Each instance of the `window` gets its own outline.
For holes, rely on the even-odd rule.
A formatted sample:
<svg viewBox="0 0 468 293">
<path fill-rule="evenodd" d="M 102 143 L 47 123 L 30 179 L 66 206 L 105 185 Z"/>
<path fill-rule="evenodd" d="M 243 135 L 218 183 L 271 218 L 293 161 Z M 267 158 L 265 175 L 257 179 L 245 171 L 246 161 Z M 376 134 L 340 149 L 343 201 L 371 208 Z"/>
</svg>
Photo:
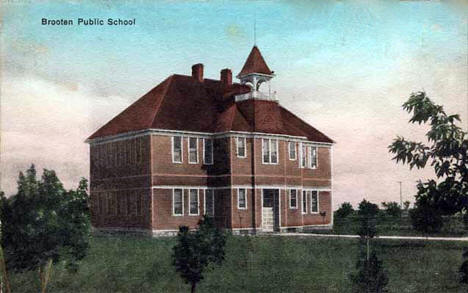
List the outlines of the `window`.
<svg viewBox="0 0 468 293">
<path fill-rule="evenodd" d="M 212 217 L 214 216 L 214 190 L 212 189 L 206 189 L 205 192 L 205 208 L 204 210 L 206 215 Z"/>
<path fill-rule="evenodd" d="M 317 168 L 317 147 L 310 147 L 309 152 L 309 160 L 310 168 L 314 169 Z"/>
<path fill-rule="evenodd" d="M 237 156 L 241 158 L 245 158 L 246 156 L 246 138 L 244 137 L 237 137 L 236 142 L 237 152 Z"/>
<path fill-rule="evenodd" d="M 274 139 L 263 139 L 262 142 L 262 151 L 263 163 L 266 164 L 277 164 L 278 162 L 278 140 Z"/>
<path fill-rule="evenodd" d="M 213 140 L 211 139 L 205 139 L 207 138 L 203 139 L 203 156 L 204 164 L 209 165 L 213 164 Z"/>
<path fill-rule="evenodd" d="M 297 157 L 296 152 L 296 143 L 294 142 L 289 142 L 289 159 L 292 160 L 296 160 Z"/>
<path fill-rule="evenodd" d="M 318 197 L 318 191 L 312 191 L 311 194 L 310 207 L 311 205 L 311 213 L 318 213 L 319 208 Z"/>
<path fill-rule="evenodd" d="M 190 204 L 189 215 L 198 215 L 199 213 L 199 202 L 198 193 L 198 189 L 190 189 L 189 192 L 189 200 Z"/>
<path fill-rule="evenodd" d="M 183 214 L 183 190 L 181 189 L 174 189 L 173 192 L 173 215 L 178 216 L 184 215 Z"/>
<path fill-rule="evenodd" d="M 183 150 L 182 143 L 182 137 L 180 136 L 176 136 L 172 137 L 172 157 L 173 163 L 182 163 L 182 154 Z M 137 155 L 139 154 L 138 149 L 139 145 L 137 143 Z M 137 160 L 138 162 L 138 158 L 137 156 Z"/>
<path fill-rule="evenodd" d="M 238 209 L 246 209 L 247 207 L 247 201 L 246 197 L 247 197 L 246 193 L 246 189 L 238 189 Z"/>
<path fill-rule="evenodd" d="M 307 149 L 305 144 L 301 143 L 301 154 L 300 152 L 301 158 L 300 167 L 303 168 L 305 168 L 307 164 L 307 151 L 306 151 Z"/>
<path fill-rule="evenodd" d="M 194 163 L 198 163 L 198 138 L 191 137 L 188 139 L 189 149 L 189 163 L 196 164 Z"/>
<path fill-rule="evenodd" d="M 302 196 L 302 213 L 305 214 L 307 213 L 307 192 L 304 190 L 303 189 Z"/>
<path fill-rule="evenodd" d="M 294 189 L 290 189 L 289 192 L 289 205 L 290 209 L 297 209 L 297 190 Z"/>
</svg>

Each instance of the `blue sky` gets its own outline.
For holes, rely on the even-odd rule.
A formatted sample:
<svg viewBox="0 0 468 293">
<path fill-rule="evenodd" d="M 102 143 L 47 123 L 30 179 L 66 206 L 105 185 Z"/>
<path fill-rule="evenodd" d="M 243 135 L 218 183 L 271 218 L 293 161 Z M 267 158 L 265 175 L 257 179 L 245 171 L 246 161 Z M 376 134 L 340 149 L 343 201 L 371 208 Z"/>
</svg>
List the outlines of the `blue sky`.
<svg viewBox="0 0 468 293">
<path fill-rule="evenodd" d="M 344 200 L 356 202 L 365 196 L 376 201 L 389 200 L 398 186 L 393 181 L 404 180 L 409 199 L 416 178 L 431 176 L 430 172 L 409 172 L 391 162 L 386 147 L 398 133 L 422 138 L 422 130 L 406 126 L 408 117 L 399 107 L 412 91 L 424 90 L 439 103 L 461 114 L 466 128 L 468 108 L 467 95 L 467 6 L 465 1 L 150 1 L 50 1 L 32 2 L 13 1 L 5 5 L 1 35 L 2 61 L 2 97 L 3 169 L 2 188 L 9 191 L 14 190 L 14 175 L 33 161 L 44 167 L 59 169 L 67 183 L 76 182 L 79 175 L 87 175 L 87 146 L 81 142 L 94 130 L 172 73 L 189 74 L 191 65 L 200 62 L 205 64 L 205 77 L 218 78 L 220 70 L 227 67 L 238 73 L 253 44 L 254 18 L 257 24 L 257 43 L 267 62 L 277 75 L 272 83 L 283 105 L 335 139 L 336 205 Z M 98 26 L 41 26 L 42 17 L 51 19 L 108 18 L 136 19 L 136 26 L 124 27 Z M 37 132 L 48 136 L 56 144 L 54 151 L 47 151 L 50 142 L 42 142 L 41 156 L 37 156 L 38 139 L 28 131 L 37 126 Z M 390 178 L 379 187 L 370 187 L 383 174 Z M 79 128 L 73 134 L 56 125 Z M 23 109 L 33 109 L 36 119 L 32 119 Z M 61 163 L 65 157 L 70 159 L 65 165 Z"/>
</svg>

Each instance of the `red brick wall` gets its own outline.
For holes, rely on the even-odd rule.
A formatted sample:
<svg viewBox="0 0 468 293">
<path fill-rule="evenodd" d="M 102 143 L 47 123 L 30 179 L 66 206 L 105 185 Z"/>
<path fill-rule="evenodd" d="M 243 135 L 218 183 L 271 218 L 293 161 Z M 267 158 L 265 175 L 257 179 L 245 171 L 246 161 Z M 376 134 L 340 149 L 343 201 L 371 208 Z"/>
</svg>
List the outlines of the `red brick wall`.
<svg viewBox="0 0 468 293">
<path fill-rule="evenodd" d="M 120 228 L 141 228 L 146 229 L 150 227 L 151 212 L 150 205 L 151 198 L 150 195 L 150 150 L 149 137 L 145 136 L 90 146 L 90 187 L 91 221 L 93 226 L 97 227 Z M 117 211 L 117 204 L 118 200 L 120 205 L 126 204 L 125 212 Z M 137 214 L 136 208 L 138 204 L 140 213 Z"/>
</svg>

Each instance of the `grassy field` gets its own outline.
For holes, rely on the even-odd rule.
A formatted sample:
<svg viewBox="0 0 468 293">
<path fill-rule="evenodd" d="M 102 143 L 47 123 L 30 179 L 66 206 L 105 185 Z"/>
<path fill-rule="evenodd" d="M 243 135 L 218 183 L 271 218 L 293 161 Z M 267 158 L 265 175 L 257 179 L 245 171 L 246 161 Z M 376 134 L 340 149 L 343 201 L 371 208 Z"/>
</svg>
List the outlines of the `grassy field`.
<svg viewBox="0 0 468 293">
<path fill-rule="evenodd" d="M 377 224 L 376 226 L 378 235 L 385 235 L 390 236 L 394 235 L 403 236 L 427 236 L 413 229 L 410 218 L 407 215 L 400 218 L 385 217 L 379 216 L 377 219 Z M 307 232 L 327 234 L 338 234 L 345 235 L 356 234 L 360 226 L 360 219 L 356 216 L 350 216 L 344 219 L 335 218 L 333 228 L 332 230 L 311 230 Z M 453 217 L 446 217 L 444 220 L 444 226 L 440 232 L 429 235 L 428 236 L 446 237 L 450 236 L 457 237 L 468 236 L 468 231 L 459 218 Z"/>
<path fill-rule="evenodd" d="M 354 270 L 359 248 L 358 239 L 339 239 L 266 236 L 250 237 L 230 236 L 227 245 L 227 259 L 223 265 L 208 273 L 198 288 L 200 292 L 351 292 L 351 284 L 347 275 Z M 59 266 L 54 268 L 48 292 L 190 292 L 189 288 L 174 271 L 171 262 L 172 247 L 176 238 L 161 238 L 157 239 L 127 236 L 99 237 L 95 236 L 92 240 L 89 254 L 84 260 L 77 274 L 69 273 Z M 468 292 L 468 287 L 459 286 L 457 272 L 461 262 L 463 243 L 386 240 L 375 240 L 373 244 L 388 271 L 389 281 L 388 292 Z M 13 292 L 39 292 L 38 272 L 11 275 Z"/>
</svg>

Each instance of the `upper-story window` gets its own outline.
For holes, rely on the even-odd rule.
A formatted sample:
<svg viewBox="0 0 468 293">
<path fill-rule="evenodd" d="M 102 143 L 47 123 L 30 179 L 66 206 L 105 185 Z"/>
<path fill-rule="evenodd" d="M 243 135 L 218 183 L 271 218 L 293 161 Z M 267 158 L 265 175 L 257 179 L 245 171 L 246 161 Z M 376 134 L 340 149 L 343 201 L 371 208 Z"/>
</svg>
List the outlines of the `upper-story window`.
<svg viewBox="0 0 468 293">
<path fill-rule="evenodd" d="M 180 136 L 173 136 L 172 139 L 172 159 L 173 163 L 182 163 L 182 154 L 183 150 L 182 137 Z M 138 158 L 137 156 L 137 160 L 138 162 Z"/>
<path fill-rule="evenodd" d="M 312 191 L 311 194 L 311 198 L 310 203 L 311 213 L 318 213 L 319 207 L 319 200 L 318 191 Z"/>
<path fill-rule="evenodd" d="M 297 156 L 296 147 L 296 142 L 289 142 L 288 146 L 289 154 L 289 159 L 292 160 L 296 160 Z"/>
<path fill-rule="evenodd" d="M 204 164 L 210 165 L 213 164 L 213 140 L 211 139 L 205 139 L 207 138 L 203 139 L 203 158 Z"/>
<path fill-rule="evenodd" d="M 278 140 L 274 139 L 263 139 L 262 142 L 262 156 L 263 160 L 262 160 L 264 164 L 277 164 L 278 162 Z"/>
<path fill-rule="evenodd" d="M 318 160 L 317 151 L 317 147 L 311 147 L 313 146 L 309 147 L 309 167 L 313 169 L 317 168 L 317 158 Z"/>
<path fill-rule="evenodd" d="M 188 153 L 189 159 L 189 163 L 194 164 L 198 163 L 198 138 L 193 137 L 189 137 L 188 142 L 188 147 L 189 151 Z"/>
<path fill-rule="evenodd" d="M 299 152 L 300 158 L 300 168 L 305 168 L 307 165 L 307 148 L 305 144 L 303 143 L 301 143 L 300 146 L 300 154 Z"/>
<path fill-rule="evenodd" d="M 246 138 L 244 137 L 237 137 L 236 140 L 237 157 L 244 158 L 247 156 L 246 149 Z"/>
</svg>

